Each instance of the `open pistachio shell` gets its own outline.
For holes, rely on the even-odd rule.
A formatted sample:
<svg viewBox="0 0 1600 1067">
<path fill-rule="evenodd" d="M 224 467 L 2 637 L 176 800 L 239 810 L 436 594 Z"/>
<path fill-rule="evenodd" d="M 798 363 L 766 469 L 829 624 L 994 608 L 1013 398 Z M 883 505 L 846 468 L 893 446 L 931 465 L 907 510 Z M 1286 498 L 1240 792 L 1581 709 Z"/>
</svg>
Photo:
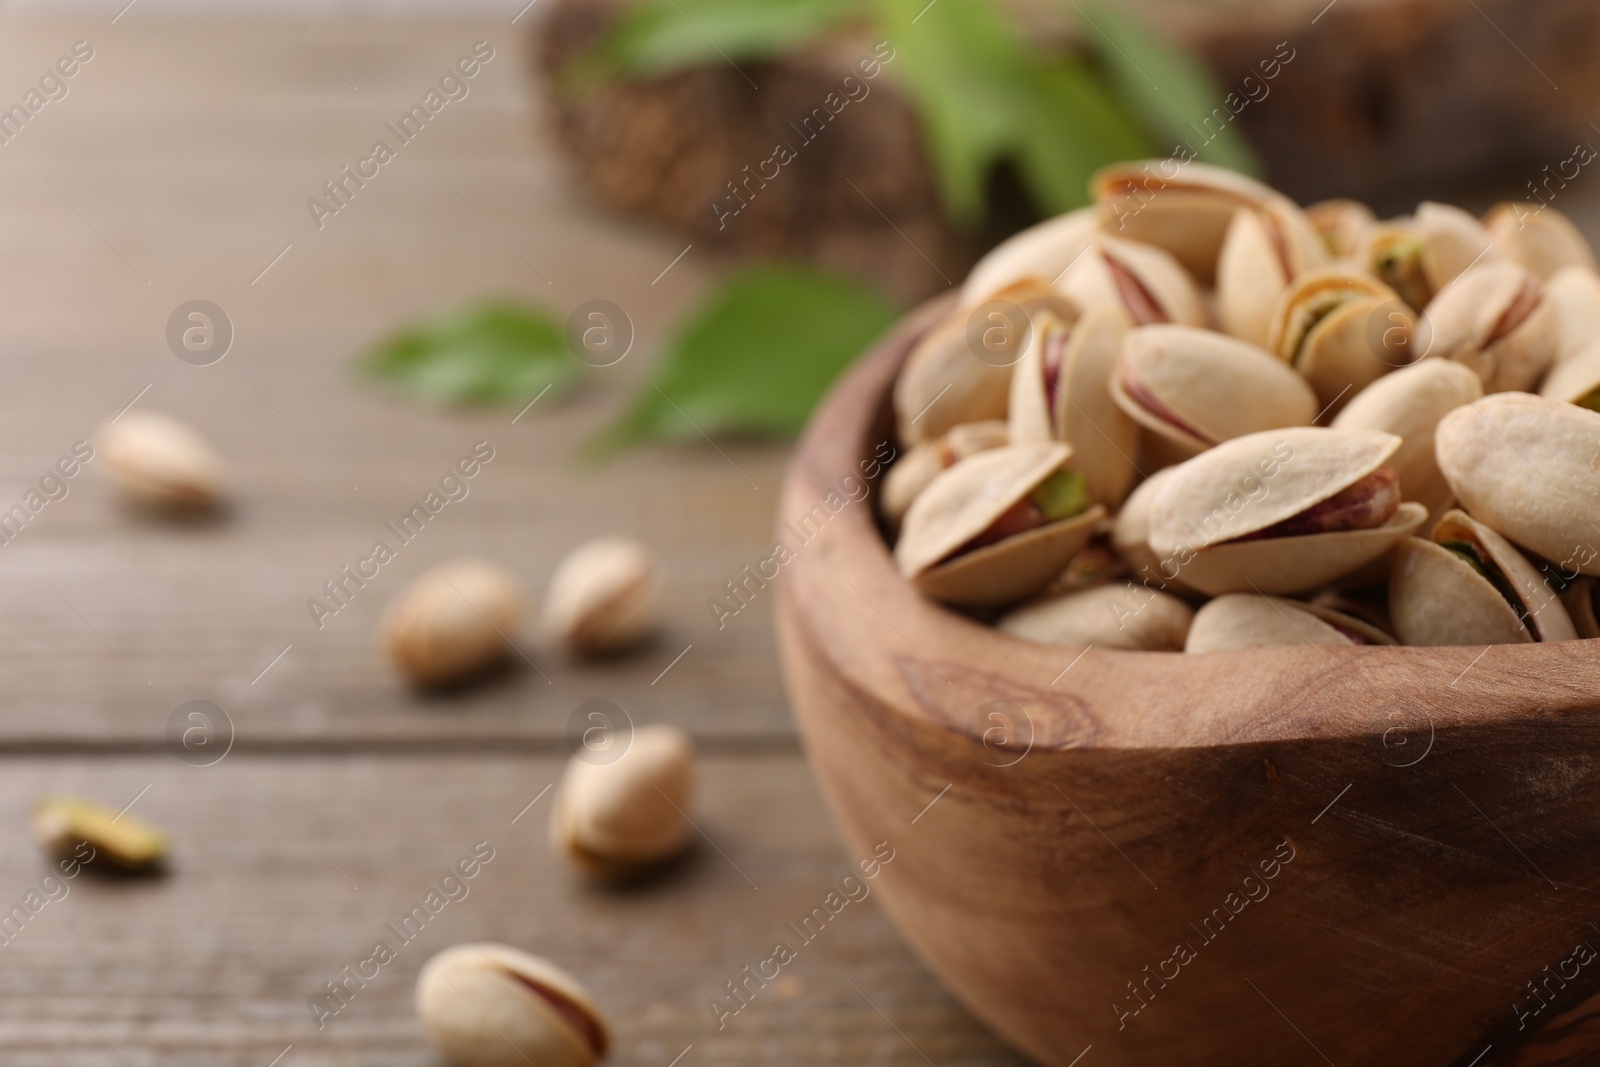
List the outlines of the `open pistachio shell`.
<svg viewBox="0 0 1600 1067">
<path fill-rule="evenodd" d="M 997 419 L 956 426 L 937 439 L 922 442 L 907 450 L 885 475 L 880 496 L 880 512 L 891 528 L 897 528 L 914 498 L 922 492 L 937 474 L 970 455 L 1007 445 L 1010 441 L 1007 424 Z"/>
<path fill-rule="evenodd" d="M 1566 360 L 1600 339 L 1600 274 L 1586 267 L 1568 267 L 1558 271 L 1545 285 L 1545 296 L 1555 309 L 1558 335 L 1557 360 Z"/>
<path fill-rule="evenodd" d="M 1218 261 L 1216 296 L 1217 317 L 1225 331 L 1259 347 L 1266 347 L 1273 314 L 1284 291 L 1299 274 L 1319 266 L 1331 266 L 1331 259 L 1321 247 L 1313 225 L 1298 208 L 1291 205 L 1238 210 L 1231 221 Z"/>
<path fill-rule="evenodd" d="M 1308 383 L 1288 366 L 1251 344 L 1216 332 L 1191 327 L 1167 325 L 1136 328 L 1128 333 L 1110 388 L 1112 399 L 1137 423 L 1172 446 L 1179 458 L 1194 456 L 1217 443 L 1257 431 L 1310 423 L 1317 413 L 1317 398 Z"/>
<path fill-rule="evenodd" d="M 1391 618 L 1401 642 L 1410 645 L 1465 645 L 1567 640 L 1577 638 L 1570 617 L 1531 563 L 1498 533 L 1457 509 L 1444 514 L 1430 540 L 1409 537 L 1396 551 L 1389 588 Z M 1501 573 L 1505 581 L 1504 592 L 1475 565 L 1444 546 L 1448 543 L 1464 543 Z M 1507 595 L 1517 599 L 1514 607 Z"/>
<path fill-rule="evenodd" d="M 1485 262 L 1466 270 L 1430 302 L 1417 326 L 1417 348 L 1424 358 L 1444 358 L 1465 364 L 1481 377 L 1486 393 L 1527 390 L 1534 385 L 1554 361 L 1559 340 L 1555 307 L 1545 300 L 1542 283 L 1522 266 L 1506 261 Z"/>
<path fill-rule="evenodd" d="M 1362 246 L 1370 229 L 1376 222 L 1373 212 L 1366 204 L 1348 199 L 1331 199 L 1312 204 L 1305 209 L 1306 216 L 1320 238 L 1325 249 L 1335 260 L 1350 261 Z"/>
<path fill-rule="evenodd" d="M 1158 558 L 1149 547 L 1149 522 L 1152 503 L 1161 487 L 1177 473 L 1179 467 L 1168 467 L 1157 471 L 1133 489 L 1116 515 L 1111 533 L 1111 544 L 1133 577 L 1142 583 L 1181 594 L 1189 591 L 1178 576 L 1179 569 L 1175 560 Z"/>
<path fill-rule="evenodd" d="M 1597 583 L 1595 577 L 1581 576 L 1562 595 L 1562 601 L 1579 637 L 1585 639 L 1600 638 L 1600 615 L 1597 611 L 1596 597 Z"/>
<path fill-rule="evenodd" d="M 1236 593 L 1221 596 L 1208 602 L 1196 613 L 1184 651 L 1196 653 L 1308 644 L 1347 647 L 1363 644 L 1394 645 L 1395 639 L 1362 620 L 1317 605 L 1253 593 Z"/>
<path fill-rule="evenodd" d="M 1435 521 L 1455 498 L 1437 463 L 1434 444 L 1437 425 L 1448 412 L 1483 397 L 1482 384 L 1472 371 L 1458 363 L 1441 360 L 1424 360 L 1390 373 L 1356 395 L 1332 421 L 1332 428 L 1343 430 L 1376 430 L 1400 436 L 1402 443 L 1386 462 L 1396 470 L 1405 498 L 1422 504 Z"/>
<path fill-rule="evenodd" d="M 970 307 L 980 303 L 1019 281 L 1032 280 L 1052 285 L 1061 274 L 1083 251 L 1096 228 L 1099 216 L 1095 208 L 1089 207 L 1041 222 L 1008 238 L 985 255 L 972 269 L 963 285 L 960 303 L 961 307 Z"/>
<path fill-rule="evenodd" d="M 1175 596 L 1131 582 L 1117 582 L 1080 590 L 1023 605 L 1006 614 L 997 622 L 998 629 L 1022 638 L 1044 644 L 1155 651 L 1181 651 L 1195 610 Z"/>
<path fill-rule="evenodd" d="M 1435 438 L 1439 466 L 1462 506 L 1481 522 L 1563 568 L 1600 575 L 1600 466 L 1600 413 L 1531 394 L 1507 393 L 1494 395 L 1450 413 L 1440 423 Z"/>
<path fill-rule="evenodd" d="M 1370 227 L 1355 257 L 1358 266 L 1394 289 L 1413 308 L 1420 311 L 1470 265 L 1498 258 L 1486 229 L 1470 214 L 1453 206 L 1430 202 L 1420 204 L 1415 215 L 1383 222 Z"/>
<path fill-rule="evenodd" d="M 1586 347 L 1558 363 L 1551 369 L 1539 391 L 1542 397 L 1584 406 L 1591 410 L 1600 410 L 1600 368 L 1600 337 Z"/>
<path fill-rule="evenodd" d="M 1126 495 L 1137 473 L 1134 458 L 1138 450 L 1138 426 L 1112 399 L 1108 387 L 1127 328 L 1127 316 L 1117 307 L 1102 305 L 1088 310 L 1074 325 L 1046 315 L 1037 319 L 1029 347 L 1018 364 L 1011 383 L 1009 414 L 1010 437 L 1015 443 L 1055 440 L 1068 444 L 1074 450 L 1074 468 L 1084 476 L 1091 499 L 1116 507 Z"/>
<path fill-rule="evenodd" d="M 1088 249 L 1061 275 L 1056 287 L 1084 309 L 1107 303 L 1123 309 L 1134 324 L 1177 323 L 1198 326 L 1206 324 L 1206 310 L 1193 280 L 1171 255 L 1156 247 L 1097 233 L 1090 239 Z"/>
<path fill-rule="evenodd" d="M 1320 406 L 1336 409 L 1393 368 L 1409 361 L 1414 320 L 1410 312 L 1399 307 L 1399 296 L 1387 286 L 1365 275 L 1331 270 L 1314 270 L 1300 275 L 1282 294 L 1268 333 L 1267 350 L 1300 372 L 1314 388 Z"/>
<path fill-rule="evenodd" d="M 1577 266 L 1595 270 L 1597 265 L 1593 251 L 1577 227 L 1562 213 L 1545 205 L 1531 211 L 1519 203 L 1500 203 L 1485 216 L 1485 227 L 1497 251 L 1506 258 L 1518 263 L 1542 279 L 1548 279 L 1563 268 Z"/>
</svg>

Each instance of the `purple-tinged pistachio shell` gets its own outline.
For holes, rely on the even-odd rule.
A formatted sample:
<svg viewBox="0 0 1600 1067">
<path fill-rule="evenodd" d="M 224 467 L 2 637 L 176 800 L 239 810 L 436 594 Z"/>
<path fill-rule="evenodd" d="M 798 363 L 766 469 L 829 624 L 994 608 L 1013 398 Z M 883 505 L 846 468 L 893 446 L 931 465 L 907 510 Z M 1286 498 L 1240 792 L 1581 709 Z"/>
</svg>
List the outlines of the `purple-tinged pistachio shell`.
<svg viewBox="0 0 1600 1067">
<path fill-rule="evenodd" d="M 1461 274 L 1430 302 L 1417 326 L 1417 348 L 1424 358 L 1444 358 L 1465 364 L 1481 378 L 1486 393 L 1530 390 L 1554 361 L 1559 341 L 1558 322 L 1554 307 L 1545 299 L 1543 283 L 1523 267 L 1506 261 L 1482 262 Z"/>
<path fill-rule="evenodd" d="M 1105 303 L 1124 310 L 1133 324 L 1172 323 L 1200 326 L 1207 324 L 1205 307 L 1193 280 L 1171 255 L 1156 247 L 1096 233 L 1090 240 L 1087 249 L 1061 276 L 1055 286 L 1085 310 Z"/>
<path fill-rule="evenodd" d="M 1218 264 L 1216 295 L 1217 315 L 1223 330 L 1258 347 L 1266 347 L 1273 314 L 1284 291 L 1304 271 L 1333 265 L 1311 223 L 1296 206 L 1237 210 L 1229 226 Z"/>
</svg>

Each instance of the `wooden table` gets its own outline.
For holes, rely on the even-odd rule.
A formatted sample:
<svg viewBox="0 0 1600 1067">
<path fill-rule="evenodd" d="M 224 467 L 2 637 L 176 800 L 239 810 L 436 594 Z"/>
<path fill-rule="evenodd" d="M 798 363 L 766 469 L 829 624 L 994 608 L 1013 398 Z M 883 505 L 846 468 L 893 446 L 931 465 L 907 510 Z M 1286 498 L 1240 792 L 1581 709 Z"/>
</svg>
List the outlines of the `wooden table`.
<svg viewBox="0 0 1600 1067">
<path fill-rule="evenodd" d="M 144 521 L 118 508 L 93 466 L 0 550 L 0 911 L 20 902 L 49 870 L 25 829 L 34 798 L 60 790 L 123 806 L 171 831 L 176 859 L 167 878 L 127 882 L 81 877 L 0 948 L 0 1061 L 12 1065 L 435 1065 L 410 1005 L 416 971 L 431 954 L 462 940 L 502 940 L 551 956 L 587 982 L 615 1025 L 617 1064 L 783 1063 L 1004 1064 L 1018 1062 L 942 991 L 899 941 L 872 897 L 851 906 L 720 1031 L 707 1004 L 839 883 L 848 866 L 808 777 L 782 697 L 766 604 L 717 627 L 705 601 L 769 549 L 784 449 L 734 444 L 641 451 L 595 473 L 574 462 L 573 446 L 619 410 L 666 329 L 704 289 L 715 266 L 668 235 L 642 232 L 593 208 L 540 137 L 523 48 L 529 21 L 502 14 L 419 21 L 180 18 L 141 7 L 47 20 L 0 11 L 0 106 L 8 106 L 81 39 L 95 54 L 0 152 L 0 500 L 8 508 L 70 447 L 129 404 L 178 415 L 207 433 L 229 460 L 237 505 L 224 522 L 183 527 Z M 665 633 L 646 651 L 605 667 L 577 667 L 530 641 L 531 667 L 451 699 L 419 699 L 402 686 L 373 647 L 377 615 L 406 579 L 449 557 L 477 554 L 505 562 L 538 595 L 557 559 L 585 536 L 614 531 L 644 538 L 666 562 Z M 563 316 L 588 298 L 616 301 L 638 328 L 632 357 L 591 374 L 576 397 L 516 411 L 431 411 L 353 377 L 352 355 L 400 322 L 495 292 L 531 297 Z M 547 852 L 548 786 L 565 759 L 567 717 L 589 698 L 615 700 L 638 722 L 670 721 L 693 730 L 702 749 L 701 846 L 665 881 L 627 892 L 587 888 Z M 481 439 L 496 457 L 456 502 L 319 631 L 305 603 Z M 319 1031 L 308 1004 L 481 839 L 496 853 L 472 886 Z M 480 39 L 496 50 L 483 72 L 319 231 L 306 205 Z M 173 709 L 194 698 L 220 704 L 237 729 L 232 751 L 210 768 L 180 763 L 164 740 Z M 221 305 L 237 334 L 225 359 L 201 368 L 175 359 L 164 336 L 173 309 L 194 298 Z"/>
</svg>

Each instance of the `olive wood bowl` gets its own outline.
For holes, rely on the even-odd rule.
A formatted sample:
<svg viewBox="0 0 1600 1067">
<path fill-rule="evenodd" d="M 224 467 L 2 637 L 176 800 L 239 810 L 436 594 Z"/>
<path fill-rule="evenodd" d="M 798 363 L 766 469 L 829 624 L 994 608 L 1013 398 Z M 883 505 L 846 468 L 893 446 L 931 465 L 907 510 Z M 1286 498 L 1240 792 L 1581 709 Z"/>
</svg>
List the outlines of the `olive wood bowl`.
<svg viewBox="0 0 1600 1067">
<path fill-rule="evenodd" d="M 795 553 L 778 588 L 777 623 L 787 686 L 813 770 L 848 849 L 865 858 L 883 841 L 895 850 L 876 882 L 890 917 L 943 984 L 1013 1045 L 1046 1065 L 1101 1067 L 1153 1064 L 1571 1064 L 1600 1062 L 1600 855 L 1600 651 L 1591 640 L 1532 646 L 1289 648 L 1199 656 L 1053 647 L 1024 642 L 925 599 L 900 578 L 874 516 L 875 493 L 851 503 L 847 475 L 871 483 L 875 450 L 894 439 L 887 395 L 912 343 L 952 305 L 948 298 L 919 307 L 837 384 L 804 435 L 786 479 L 778 535 Z"/>
</svg>

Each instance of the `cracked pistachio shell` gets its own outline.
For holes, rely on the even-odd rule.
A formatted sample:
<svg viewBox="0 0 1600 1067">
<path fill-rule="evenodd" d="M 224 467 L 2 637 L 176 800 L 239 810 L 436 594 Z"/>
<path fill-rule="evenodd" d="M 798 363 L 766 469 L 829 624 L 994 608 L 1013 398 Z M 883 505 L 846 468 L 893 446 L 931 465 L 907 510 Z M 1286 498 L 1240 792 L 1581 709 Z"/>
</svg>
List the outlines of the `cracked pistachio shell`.
<svg viewBox="0 0 1600 1067">
<path fill-rule="evenodd" d="M 100 428 L 96 441 L 99 458 L 111 483 L 130 501 L 143 506 L 173 511 L 202 511 L 215 507 L 222 498 L 224 474 L 222 462 L 207 441 L 193 428 L 166 415 L 144 411 L 130 411 Z"/>
<path fill-rule="evenodd" d="M 1320 249 L 1315 229 L 1299 208 L 1291 205 L 1257 209 L 1241 209 L 1233 214 L 1217 264 L 1216 305 L 1219 322 L 1226 332 L 1258 347 L 1266 347 L 1273 314 L 1284 291 L 1301 272 L 1329 264 L 1328 255 Z"/>
<path fill-rule="evenodd" d="M 1417 348 L 1424 358 L 1443 358 L 1462 363 L 1479 375 L 1486 393 L 1530 390 L 1554 361 L 1559 341 L 1558 319 L 1554 308 L 1544 297 L 1542 282 L 1525 269 L 1509 261 L 1483 262 L 1463 273 L 1429 303 L 1416 328 Z"/>
<path fill-rule="evenodd" d="M 1135 328 L 1125 338 L 1116 373 L 1111 377 L 1110 392 L 1117 405 L 1142 427 L 1167 444 L 1179 459 L 1194 456 L 1217 443 L 1258 431 L 1311 423 L 1318 411 L 1315 392 L 1301 375 L 1260 348 L 1217 332 L 1183 326 L 1164 325 Z"/>
<path fill-rule="evenodd" d="M 1091 178 L 1090 189 L 1099 209 L 1102 230 L 1167 250 L 1199 283 L 1210 285 L 1215 280 L 1220 252 L 1234 212 L 1240 208 L 1271 208 L 1288 215 L 1299 210 L 1286 196 L 1234 171 L 1195 162 L 1179 165 L 1171 158 L 1117 163 L 1103 168 Z"/>
<path fill-rule="evenodd" d="M 542 620 L 544 631 L 561 642 L 570 652 L 580 655 L 600 655 L 618 651 L 639 643 L 654 630 L 661 582 L 658 568 L 649 550 L 634 540 L 620 537 L 599 537 L 578 546 L 557 565 L 546 594 Z"/>
<path fill-rule="evenodd" d="M 1485 216 L 1485 228 L 1499 254 L 1521 265 L 1542 279 L 1549 279 L 1562 269 L 1575 266 L 1595 270 L 1597 265 L 1594 254 L 1587 241 L 1567 216 L 1547 205 L 1531 211 L 1519 204 L 1500 203 Z"/>
<path fill-rule="evenodd" d="M 1106 304 L 1124 310 L 1135 325 L 1170 322 L 1203 327 L 1207 322 L 1205 306 L 1193 280 L 1171 255 L 1157 247 L 1097 233 L 1090 238 L 1087 249 L 1061 276 L 1055 286 L 1083 310 Z"/>
<path fill-rule="evenodd" d="M 1039 223 L 1005 240 L 988 253 L 972 268 L 962 289 L 960 306 L 966 308 L 978 304 L 1018 282 L 1032 280 L 1050 285 L 1083 250 L 1097 227 L 1098 216 L 1094 208 L 1084 208 Z"/>
<path fill-rule="evenodd" d="M 1507 393 L 1488 396 L 1474 405 L 1454 410 L 1441 421 L 1436 434 L 1437 461 L 1458 500 L 1473 517 L 1513 541 L 1564 568 L 1574 568 L 1585 574 L 1600 574 L 1600 420 L 1600 413 L 1530 394 Z"/>
<path fill-rule="evenodd" d="M 1304 593 L 1336 581 L 1384 555 L 1425 521 L 1426 510 L 1414 502 L 1403 502 L 1386 523 L 1377 528 L 1238 541 L 1240 537 L 1263 530 L 1300 513 L 1372 474 L 1400 447 L 1400 438 L 1384 432 L 1295 427 L 1253 434 L 1227 442 L 1186 462 L 1162 485 L 1151 505 L 1149 548 L 1159 557 L 1176 559 L 1183 582 L 1210 595 L 1249 591 L 1278 595 Z"/>
<path fill-rule="evenodd" d="M 1164 561 L 1153 553 L 1148 543 L 1151 506 L 1161 488 L 1177 473 L 1178 467 L 1167 467 L 1155 472 L 1133 489 L 1116 515 L 1110 537 L 1111 545 L 1131 573 L 1142 581 L 1152 583 L 1176 593 L 1190 592 L 1177 576 L 1177 569 L 1173 561 Z"/>
<path fill-rule="evenodd" d="M 1548 589 L 1534 566 L 1497 532 L 1457 509 L 1446 512 L 1433 532 L 1432 540 L 1410 537 L 1395 552 L 1389 587 L 1390 612 L 1396 634 L 1404 644 L 1426 646 L 1495 644 L 1576 639 L 1577 633 L 1559 599 Z M 1528 615 L 1532 632 L 1492 582 L 1440 543 L 1461 540 L 1472 544 L 1501 570 Z"/>
<path fill-rule="evenodd" d="M 1581 267 L 1570 267 L 1558 271 L 1545 285 L 1545 296 L 1555 309 L 1558 335 L 1557 358 L 1563 360 L 1570 358 L 1600 339 L 1600 275 L 1593 270 Z"/>
<path fill-rule="evenodd" d="M 1562 601 L 1578 636 L 1585 639 L 1600 638 L 1600 613 L 1597 613 L 1596 596 L 1597 583 L 1595 577 L 1581 576 L 1562 595 Z"/>
<path fill-rule="evenodd" d="M 426 688 L 460 682 L 506 659 L 527 610 L 517 578 L 499 566 L 475 559 L 448 562 L 419 576 L 401 590 L 387 608 L 380 625 L 381 640 L 392 661 L 413 684 Z"/>
<path fill-rule="evenodd" d="M 891 527 L 897 529 L 911 503 L 941 471 L 970 455 L 1011 444 L 1007 424 L 997 419 L 955 426 L 939 438 L 919 443 L 908 450 L 889 469 L 883 481 L 879 504 L 882 516 Z"/>
<path fill-rule="evenodd" d="M 1486 229 L 1469 213 L 1450 205 L 1424 201 L 1413 216 L 1381 222 L 1369 228 L 1363 247 L 1356 254 L 1357 265 L 1391 287 L 1415 309 L 1421 310 L 1469 266 L 1498 258 Z"/>
<path fill-rule="evenodd" d="M 1556 364 L 1550 371 L 1539 390 L 1541 396 L 1566 403 L 1579 404 L 1600 393 L 1600 337 L 1585 348 Z"/>
<path fill-rule="evenodd" d="M 1283 293 L 1269 329 L 1267 350 L 1294 368 L 1309 381 L 1323 410 L 1344 403 L 1395 367 L 1410 361 L 1414 319 L 1393 290 L 1368 276 L 1318 269 L 1300 275 Z M 1332 301 L 1339 301 L 1331 310 L 1322 310 Z"/>
<path fill-rule="evenodd" d="M 939 474 L 908 510 L 894 555 L 901 573 L 932 599 L 965 606 L 999 606 L 1019 601 L 1047 585 L 1088 542 L 1106 511 L 1097 504 L 1078 516 L 1048 524 L 951 558 L 959 549 L 991 527 L 996 520 L 1067 463 L 1072 454 L 1069 447 L 1053 442 L 1009 446 L 980 453 Z"/>
<path fill-rule="evenodd" d="M 1351 262 L 1364 244 L 1370 230 L 1377 222 L 1371 209 L 1363 203 L 1349 199 L 1330 199 L 1313 204 L 1305 209 L 1305 214 L 1321 240 L 1326 251 L 1337 260 Z"/>
<path fill-rule="evenodd" d="M 1139 446 L 1138 425 L 1113 401 L 1108 387 L 1127 329 L 1127 317 L 1117 308 L 1103 305 L 1089 309 L 1075 324 L 1048 316 L 1037 318 L 1030 343 L 1012 377 L 1009 410 L 1009 437 L 1016 443 L 1056 440 L 1068 444 L 1074 451 L 1074 468 L 1084 477 L 1090 498 L 1114 507 L 1123 501 L 1136 475 L 1133 457 Z M 1047 380 L 1055 383 L 1053 409 L 1047 392 Z M 1047 360 L 1058 360 L 1054 374 L 1047 371 Z"/>
<path fill-rule="evenodd" d="M 1455 498 L 1437 464 L 1435 449 L 1435 434 L 1438 424 L 1449 412 L 1483 397 L 1482 385 L 1476 375 L 1463 365 L 1443 360 L 1424 360 L 1388 374 L 1357 394 L 1332 421 L 1333 430 L 1376 430 L 1400 436 L 1402 444 L 1386 462 L 1397 471 L 1405 498 L 1420 503 L 1435 521 Z"/>
<path fill-rule="evenodd" d="M 1361 644 L 1395 645 L 1394 638 L 1362 620 L 1318 605 L 1252 593 L 1226 594 L 1208 602 L 1196 613 L 1184 651 L 1196 653 L 1308 644 L 1345 647 Z M 1361 641 L 1353 639 L 1352 634 L 1360 635 Z"/>
<path fill-rule="evenodd" d="M 623 754 L 610 762 L 590 762 L 582 751 L 569 760 L 555 796 L 550 827 L 552 849 L 589 874 L 605 878 L 621 878 L 647 870 L 684 851 L 695 832 L 687 812 L 691 809 L 694 773 L 692 741 L 687 733 L 675 727 L 657 724 L 634 729 Z"/>
<path fill-rule="evenodd" d="M 1009 612 L 997 622 L 999 630 L 1041 644 L 1153 651 L 1181 651 L 1195 611 L 1186 603 L 1173 595 L 1130 582 L 1117 582 L 1079 590 L 1024 605 Z"/>
<path fill-rule="evenodd" d="M 415 1008 L 433 1048 L 458 1067 L 589 1067 L 604 1057 L 610 1044 L 607 1024 L 585 989 L 571 975 L 544 958 L 501 944 L 476 943 L 453 946 L 432 957 L 421 969 L 415 992 Z"/>
<path fill-rule="evenodd" d="M 51 796 L 40 801 L 33 812 L 32 829 L 36 838 L 44 848 L 59 859 L 87 863 L 101 861 L 127 871 L 148 871 L 160 865 L 167 855 L 168 845 L 165 835 L 134 815 L 92 802 L 64 796 Z M 85 842 L 94 850 L 88 856 L 78 851 Z"/>
</svg>

